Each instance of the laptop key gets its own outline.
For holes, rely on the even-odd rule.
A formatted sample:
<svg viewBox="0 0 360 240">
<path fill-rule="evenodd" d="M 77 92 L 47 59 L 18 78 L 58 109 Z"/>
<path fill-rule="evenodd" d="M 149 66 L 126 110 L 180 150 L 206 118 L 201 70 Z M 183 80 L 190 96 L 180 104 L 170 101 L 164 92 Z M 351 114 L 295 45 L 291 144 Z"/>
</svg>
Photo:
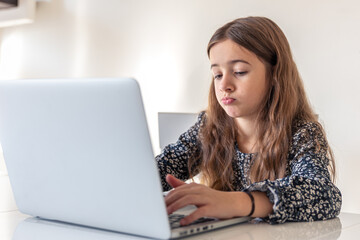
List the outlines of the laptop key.
<svg viewBox="0 0 360 240">
<path fill-rule="evenodd" d="M 185 217 L 185 215 L 179 214 L 171 214 L 170 216 L 169 214 L 169 219 L 171 227 L 172 228 L 176 228 L 181 227 L 180 222 L 181 219 Z M 215 221 L 218 219 L 214 218 L 203 217 L 189 224 L 190 225 L 192 225 L 202 223 L 211 221 Z"/>
</svg>

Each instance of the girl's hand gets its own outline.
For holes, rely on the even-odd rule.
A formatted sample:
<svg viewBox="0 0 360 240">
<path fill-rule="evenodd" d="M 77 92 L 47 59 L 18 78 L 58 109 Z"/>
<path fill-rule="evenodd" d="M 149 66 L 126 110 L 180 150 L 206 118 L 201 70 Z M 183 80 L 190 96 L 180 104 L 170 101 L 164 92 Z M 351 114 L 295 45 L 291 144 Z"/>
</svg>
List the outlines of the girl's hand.
<svg viewBox="0 0 360 240">
<path fill-rule="evenodd" d="M 244 216 L 250 213 L 251 206 L 251 202 L 248 196 L 241 192 L 225 192 L 212 189 L 204 185 L 193 183 L 187 184 L 171 175 L 167 175 L 166 180 L 174 189 L 165 197 L 168 215 L 179 209 L 188 205 L 193 205 L 197 206 L 197 209 L 189 215 L 183 218 L 180 223 L 182 225 L 186 225 L 202 217 L 212 217 L 222 219 L 231 218 L 237 216 Z"/>
</svg>

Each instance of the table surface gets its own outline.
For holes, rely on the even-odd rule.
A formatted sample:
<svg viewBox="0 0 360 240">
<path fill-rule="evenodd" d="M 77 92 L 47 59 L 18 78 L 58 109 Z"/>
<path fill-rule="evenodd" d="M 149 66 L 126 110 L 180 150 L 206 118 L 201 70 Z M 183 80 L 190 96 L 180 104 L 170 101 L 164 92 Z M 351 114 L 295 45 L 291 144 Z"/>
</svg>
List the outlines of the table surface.
<svg viewBox="0 0 360 240">
<path fill-rule="evenodd" d="M 326 240 L 337 239 L 344 240 L 355 239 L 359 239 L 360 233 L 360 214 L 342 213 L 337 218 L 325 221 L 292 223 L 287 223 L 275 225 L 271 225 L 266 223 L 244 223 L 229 227 L 201 234 L 186 238 L 187 239 L 207 240 L 234 239 L 250 240 L 255 239 L 275 239 L 279 240 L 284 239 L 302 239 L 322 239 Z M 107 231 L 67 224 L 36 219 L 23 214 L 18 211 L 0 212 L 0 240 L 30 240 L 34 239 L 39 240 L 51 239 L 82 240 L 111 240 L 134 239 L 144 239 L 139 237 Z"/>
</svg>

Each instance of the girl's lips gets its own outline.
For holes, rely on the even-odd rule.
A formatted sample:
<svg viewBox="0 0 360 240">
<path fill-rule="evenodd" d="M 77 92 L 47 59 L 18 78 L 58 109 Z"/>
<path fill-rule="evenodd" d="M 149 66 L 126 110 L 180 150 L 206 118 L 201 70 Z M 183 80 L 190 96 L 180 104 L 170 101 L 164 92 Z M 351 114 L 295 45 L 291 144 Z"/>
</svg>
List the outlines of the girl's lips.
<svg viewBox="0 0 360 240">
<path fill-rule="evenodd" d="M 228 105 L 234 102 L 236 100 L 233 98 L 224 97 L 226 98 L 222 98 L 222 102 L 224 105 Z"/>
</svg>

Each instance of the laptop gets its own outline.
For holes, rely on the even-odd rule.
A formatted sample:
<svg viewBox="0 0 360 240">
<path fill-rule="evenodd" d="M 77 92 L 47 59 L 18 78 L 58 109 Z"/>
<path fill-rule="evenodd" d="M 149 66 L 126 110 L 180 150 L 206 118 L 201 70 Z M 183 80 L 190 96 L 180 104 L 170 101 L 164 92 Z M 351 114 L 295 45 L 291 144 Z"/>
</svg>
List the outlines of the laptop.
<svg viewBox="0 0 360 240">
<path fill-rule="evenodd" d="M 0 141 L 17 205 L 20 211 L 29 215 L 49 220 L 54 220 L 131 234 L 163 239 L 177 238 L 247 221 L 248 217 L 236 218 L 223 221 L 218 220 L 181 227 L 171 228 L 165 204 L 158 171 L 153 152 L 139 85 L 136 80 L 129 78 L 98 78 L 96 79 L 44 79 L 0 81 Z"/>
</svg>

